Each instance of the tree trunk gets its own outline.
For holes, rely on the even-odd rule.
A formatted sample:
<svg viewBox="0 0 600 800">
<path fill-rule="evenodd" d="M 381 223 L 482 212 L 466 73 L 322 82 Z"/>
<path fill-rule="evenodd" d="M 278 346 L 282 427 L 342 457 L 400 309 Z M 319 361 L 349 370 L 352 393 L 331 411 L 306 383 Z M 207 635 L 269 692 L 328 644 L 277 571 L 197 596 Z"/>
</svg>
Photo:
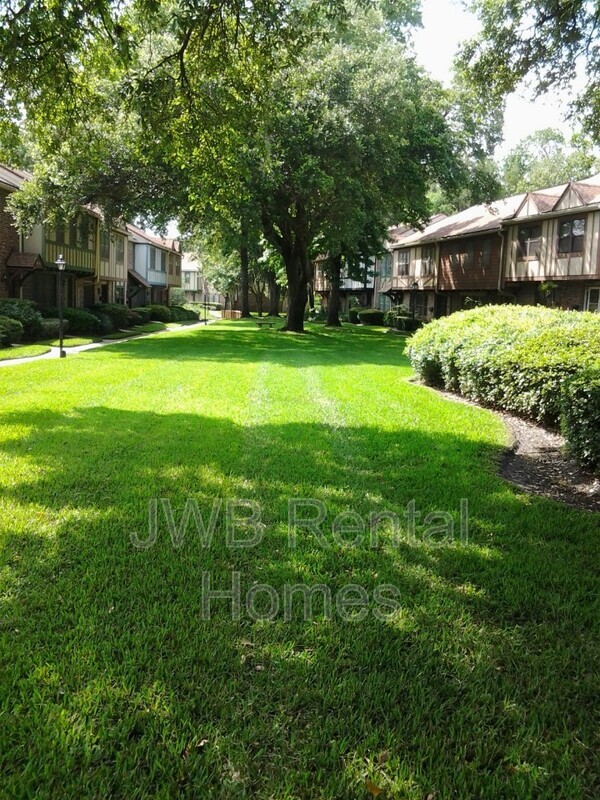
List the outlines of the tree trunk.
<svg viewBox="0 0 600 800">
<path fill-rule="evenodd" d="M 288 279 L 288 309 L 286 323 L 283 330 L 301 333 L 304 332 L 304 315 L 308 296 L 307 283 L 304 266 L 304 261 L 301 254 L 294 252 L 289 260 L 286 260 L 286 271 Z"/>
<path fill-rule="evenodd" d="M 341 256 L 338 255 L 330 259 L 330 279 L 331 287 L 329 297 L 327 312 L 327 326 L 332 327 L 340 327 L 341 323 L 339 318 L 340 300 L 340 280 L 342 264 Z"/>
<path fill-rule="evenodd" d="M 240 252 L 240 267 L 241 271 L 240 278 L 240 290 L 241 296 L 240 300 L 241 306 L 241 318 L 248 318 L 251 316 L 249 308 L 249 259 L 247 241 L 247 231 L 244 225 L 242 225 L 242 230 Z"/>
<path fill-rule="evenodd" d="M 272 271 L 267 271 L 268 293 L 269 302 L 268 307 L 268 316 L 279 317 L 279 312 L 280 294 L 281 288 L 277 282 L 275 273 Z"/>
</svg>

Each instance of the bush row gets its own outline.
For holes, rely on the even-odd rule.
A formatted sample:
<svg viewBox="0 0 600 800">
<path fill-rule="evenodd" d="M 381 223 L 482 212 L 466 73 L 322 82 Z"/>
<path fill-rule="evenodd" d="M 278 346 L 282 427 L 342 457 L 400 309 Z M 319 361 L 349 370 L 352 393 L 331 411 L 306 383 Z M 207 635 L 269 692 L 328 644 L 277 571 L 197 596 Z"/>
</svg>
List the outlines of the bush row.
<svg viewBox="0 0 600 800">
<path fill-rule="evenodd" d="M 111 333 L 116 330 L 130 328 L 153 321 L 169 322 L 174 321 L 198 321 L 198 315 L 195 311 L 179 306 L 154 305 L 132 309 L 120 304 L 98 303 L 87 309 L 65 307 L 64 312 L 64 333 L 82 336 L 98 336 Z M 58 308 L 50 308 L 41 313 L 34 302 L 29 300 L 11 299 L 0 299 L 0 348 L 27 341 L 54 339 L 59 336 Z"/>
<path fill-rule="evenodd" d="M 562 425 L 570 448 L 587 466 L 600 466 L 600 446 L 598 442 L 598 416 L 600 412 L 600 393 L 597 375 L 600 368 L 600 315 L 539 307 L 511 306 L 487 306 L 457 313 L 435 321 L 415 333 L 410 342 L 408 350 L 415 371 L 426 383 L 459 393 L 470 399 L 554 426 Z"/>
</svg>

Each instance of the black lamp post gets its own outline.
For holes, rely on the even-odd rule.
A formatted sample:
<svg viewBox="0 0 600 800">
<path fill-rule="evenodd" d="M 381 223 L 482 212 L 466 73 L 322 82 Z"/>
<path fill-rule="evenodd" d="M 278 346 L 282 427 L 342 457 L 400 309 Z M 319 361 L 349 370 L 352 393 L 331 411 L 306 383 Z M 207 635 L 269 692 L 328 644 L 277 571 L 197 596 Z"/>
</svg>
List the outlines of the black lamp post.
<svg viewBox="0 0 600 800">
<path fill-rule="evenodd" d="M 412 283 L 412 319 L 416 318 L 415 317 L 416 309 L 416 291 L 418 290 L 419 286 L 418 282 L 416 281 Z"/>
<path fill-rule="evenodd" d="M 205 291 L 203 295 L 204 313 L 204 323 L 207 324 L 207 295 Z"/>
<path fill-rule="evenodd" d="M 63 347 L 64 337 L 64 274 L 66 263 L 61 253 L 55 263 L 59 271 L 59 299 L 59 346 L 60 358 L 66 358 L 66 353 Z"/>
</svg>

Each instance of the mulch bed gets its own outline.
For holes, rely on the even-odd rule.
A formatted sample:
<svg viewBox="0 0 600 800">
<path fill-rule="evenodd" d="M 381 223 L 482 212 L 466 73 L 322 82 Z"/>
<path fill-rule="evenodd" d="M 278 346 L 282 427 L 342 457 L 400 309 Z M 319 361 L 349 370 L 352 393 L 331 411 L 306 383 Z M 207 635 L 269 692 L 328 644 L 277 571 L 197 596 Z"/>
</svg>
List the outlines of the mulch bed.
<svg viewBox="0 0 600 800">
<path fill-rule="evenodd" d="M 526 492 L 546 497 L 582 509 L 600 512 L 600 478 L 585 470 L 566 451 L 565 439 L 559 434 L 536 424 L 503 412 L 493 411 L 502 419 L 510 433 L 512 442 L 502 459 L 499 468 L 499 475 Z M 460 396 L 449 392 L 439 392 L 453 400 L 472 405 L 478 405 Z"/>
</svg>

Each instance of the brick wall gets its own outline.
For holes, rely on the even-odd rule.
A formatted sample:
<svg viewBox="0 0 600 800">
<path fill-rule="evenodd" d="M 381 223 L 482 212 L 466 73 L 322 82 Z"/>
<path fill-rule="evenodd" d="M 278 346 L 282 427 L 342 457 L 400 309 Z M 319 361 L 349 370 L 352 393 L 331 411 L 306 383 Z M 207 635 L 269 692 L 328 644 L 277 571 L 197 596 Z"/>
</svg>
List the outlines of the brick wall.
<svg viewBox="0 0 600 800">
<path fill-rule="evenodd" d="M 13 218 L 7 211 L 5 205 L 8 196 L 8 192 L 0 190 L 0 276 L 4 276 L 6 260 L 12 250 L 19 248 L 19 237 L 16 230 L 13 226 Z M 0 297 L 6 297 L 8 294 L 8 286 L 6 280 L 0 280 Z"/>
<path fill-rule="evenodd" d="M 454 240 L 440 243 L 440 252 L 439 289 L 444 290 L 490 290 L 497 289 L 500 264 L 500 237 L 495 233 L 491 235 Z"/>
<path fill-rule="evenodd" d="M 566 309 L 576 308 L 580 310 L 584 309 L 584 286 L 580 283 L 577 284 L 571 283 L 569 284 L 559 284 L 558 288 L 554 291 L 554 299 L 556 306 Z"/>
</svg>

